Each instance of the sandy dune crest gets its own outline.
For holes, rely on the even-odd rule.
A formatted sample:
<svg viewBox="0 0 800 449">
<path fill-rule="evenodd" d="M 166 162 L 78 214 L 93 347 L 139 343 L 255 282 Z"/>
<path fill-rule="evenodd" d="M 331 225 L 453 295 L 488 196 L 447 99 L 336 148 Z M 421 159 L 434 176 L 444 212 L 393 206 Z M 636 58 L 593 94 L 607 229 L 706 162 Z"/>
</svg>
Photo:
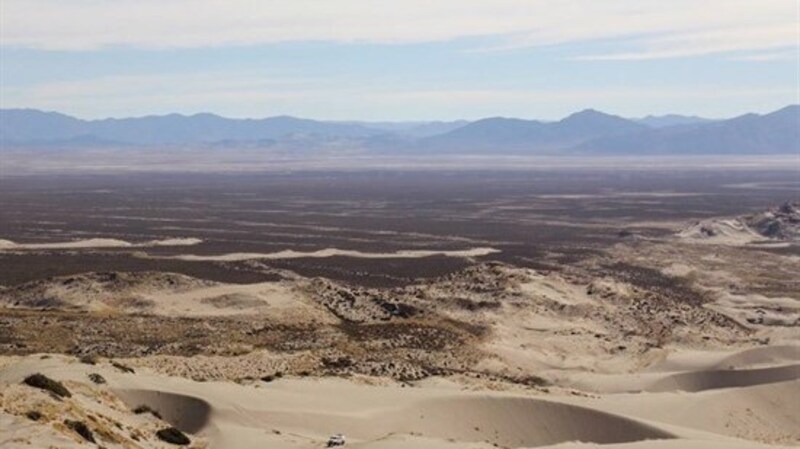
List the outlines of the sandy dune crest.
<svg viewBox="0 0 800 449">
<path fill-rule="evenodd" d="M 369 259 L 389 259 L 393 258 L 408 259 L 436 256 L 457 257 L 478 257 L 500 252 L 498 249 L 484 247 L 461 250 L 400 250 L 393 252 L 368 252 L 331 248 L 315 251 L 307 252 L 291 250 L 287 250 L 270 253 L 231 253 L 215 255 L 195 255 L 191 254 L 171 256 L 163 256 L 155 258 L 165 258 L 189 261 L 222 261 L 229 262 L 264 259 L 269 260 L 305 258 L 326 258 L 339 256 Z"/>
<path fill-rule="evenodd" d="M 8 240 L 0 239 L 0 250 L 49 250 L 82 249 L 119 248 L 129 248 L 169 246 L 192 246 L 203 242 L 201 239 L 193 238 L 172 238 L 135 243 L 119 239 L 103 238 L 90 238 L 92 239 L 77 240 L 65 242 L 31 243 L 19 243 Z"/>
</svg>

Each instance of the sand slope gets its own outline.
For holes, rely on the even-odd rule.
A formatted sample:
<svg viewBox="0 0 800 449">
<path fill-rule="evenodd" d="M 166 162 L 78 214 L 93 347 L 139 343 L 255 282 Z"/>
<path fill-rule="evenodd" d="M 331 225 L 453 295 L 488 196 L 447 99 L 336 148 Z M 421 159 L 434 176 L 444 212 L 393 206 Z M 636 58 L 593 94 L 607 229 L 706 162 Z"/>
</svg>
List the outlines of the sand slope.
<svg viewBox="0 0 800 449">
<path fill-rule="evenodd" d="M 786 444 L 798 443 L 800 393 L 799 380 L 742 388 L 729 388 L 695 394 L 659 393 L 602 396 L 598 398 L 569 396 L 533 397 L 526 393 L 471 391 L 430 384 L 414 388 L 390 384 L 374 386 L 338 379 L 282 379 L 270 383 L 236 384 L 228 382 L 194 382 L 186 379 L 161 376 L 140 370 L 135 374 L 123 373 L 104 362 L 92 367 L 61 356 L 43 360 L 35 356 L 4 360 L 0 367 L 0 381 L 4 391 L 27 392 L 30 404 L 56 401 L 18 383 L 29 372 L 41 372 L 62 381 L 77 393 L 65 402 L 82 411 L 99 398 L 110 404 L 126 404 L 121 407 L 94 408 L 94 415 L 112 416 L 124 426 L 140 427 L 145 435 L 159 426 L 157 419 L 123 412 L 143 403 L 159 411 L 164 420 L 198 436 L 198 443 L 208 440 L 210 447 L 246 449 L 267 447 L 280 448 L 322 447 L 329 434 L 343 432 L 348 438 L 348 447 L 371 448 L 417 447 L 422 448 L 554 447 L 565 448 L 587 447 L 654 448 L 678 448 L 767 447 L 754 442 L 732 439 L 732 434 Z M 0 430 L 20 441 L 39 438 L 54 446 L 75 436 L 53 424 L 32 424 L 17 415 L 22 409 L 19 398 L 11 403 L 4 392 L 1 403 Z M 87 372 L 99 372 L 109 381 L 107 386 L 88 386 Z M 758 427 L 761 434 L 746 433 L 755 427 L 748 420 L 767 421 L 770 425 Z M 150 447 L 148 437 L 137 447 Z M 106 447 L 122 447 L 109 440 Z M 741 420 L 735 432 L 729 426 Z"/>
</svg>

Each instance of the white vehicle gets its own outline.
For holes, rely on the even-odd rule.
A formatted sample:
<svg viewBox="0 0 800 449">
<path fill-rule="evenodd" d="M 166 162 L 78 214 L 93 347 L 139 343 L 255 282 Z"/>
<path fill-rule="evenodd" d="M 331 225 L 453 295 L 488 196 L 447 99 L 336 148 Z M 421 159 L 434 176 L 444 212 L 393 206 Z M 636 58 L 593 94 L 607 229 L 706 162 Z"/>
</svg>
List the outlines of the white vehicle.
<svg viewBox="0 0 800 449">
<path fill-rule="evenodd" d="M 327 447 L 343 446 L 346 442 L 345 436 L 342 434 L 335 434 L 330 437 L 327 443 Z"/>
</svg>

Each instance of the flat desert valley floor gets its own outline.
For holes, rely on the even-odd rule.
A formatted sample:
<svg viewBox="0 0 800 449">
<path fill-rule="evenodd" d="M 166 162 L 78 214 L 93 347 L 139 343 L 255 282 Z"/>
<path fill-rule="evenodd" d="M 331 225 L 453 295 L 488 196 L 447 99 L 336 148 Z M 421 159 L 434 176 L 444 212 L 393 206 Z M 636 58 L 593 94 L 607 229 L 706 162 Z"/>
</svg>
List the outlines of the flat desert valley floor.
<svg viewBox="0 0 800 449">
<path fill-rule="evenodd" d="M 186 433 L 195 448 L 323 448 L 332 434 L 344 433 L 348 447 L 488 448 L 492 447 L 735 448 L 800 445 L 800 182 L 796 167 L 676 170 L 603 169 L 289 171 L 285 172 L 4 176 L 0 186 L 0 447 L 173 447 L 155 434 L 170 425 Z M 38 372 L 62 384 L 71 394 L 62 397 L 22 382 Z"/>
</svg>

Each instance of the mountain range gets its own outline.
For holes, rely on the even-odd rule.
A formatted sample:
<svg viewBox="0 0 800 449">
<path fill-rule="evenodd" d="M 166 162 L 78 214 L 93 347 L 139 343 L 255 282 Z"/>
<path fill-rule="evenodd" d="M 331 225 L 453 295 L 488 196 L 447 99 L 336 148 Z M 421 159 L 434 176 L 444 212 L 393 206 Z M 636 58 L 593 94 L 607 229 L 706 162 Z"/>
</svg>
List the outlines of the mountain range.
<svg viewBox="0 0 800 449">
<path fill-rule="evenodd" d="M 166 148 L 170 147 L 253 148 L 314 151 L 318 150 L 389 154 L 530 154 L 634 155 L 639 154 L 800 154 L 800 106 L 792 105 L 768 114 L 748 114 L 726 120 L 710 120 L 697 117 L 672 115 L 629 119 L 589 109 L 572 114 L 562 120 L 551 122 L 498 117 L 474 121 L 430 122 L 341 122 L 321 121 L 282 116 L 259 119 L 230 119 L 207 113 L 188 116 L 177 114 L 118 119 L 84 120 L 55 112 L 47 112 L 31 109 L 0 109 L 0 149 L 9 150 L 104 148 Z"/>
</svg>

